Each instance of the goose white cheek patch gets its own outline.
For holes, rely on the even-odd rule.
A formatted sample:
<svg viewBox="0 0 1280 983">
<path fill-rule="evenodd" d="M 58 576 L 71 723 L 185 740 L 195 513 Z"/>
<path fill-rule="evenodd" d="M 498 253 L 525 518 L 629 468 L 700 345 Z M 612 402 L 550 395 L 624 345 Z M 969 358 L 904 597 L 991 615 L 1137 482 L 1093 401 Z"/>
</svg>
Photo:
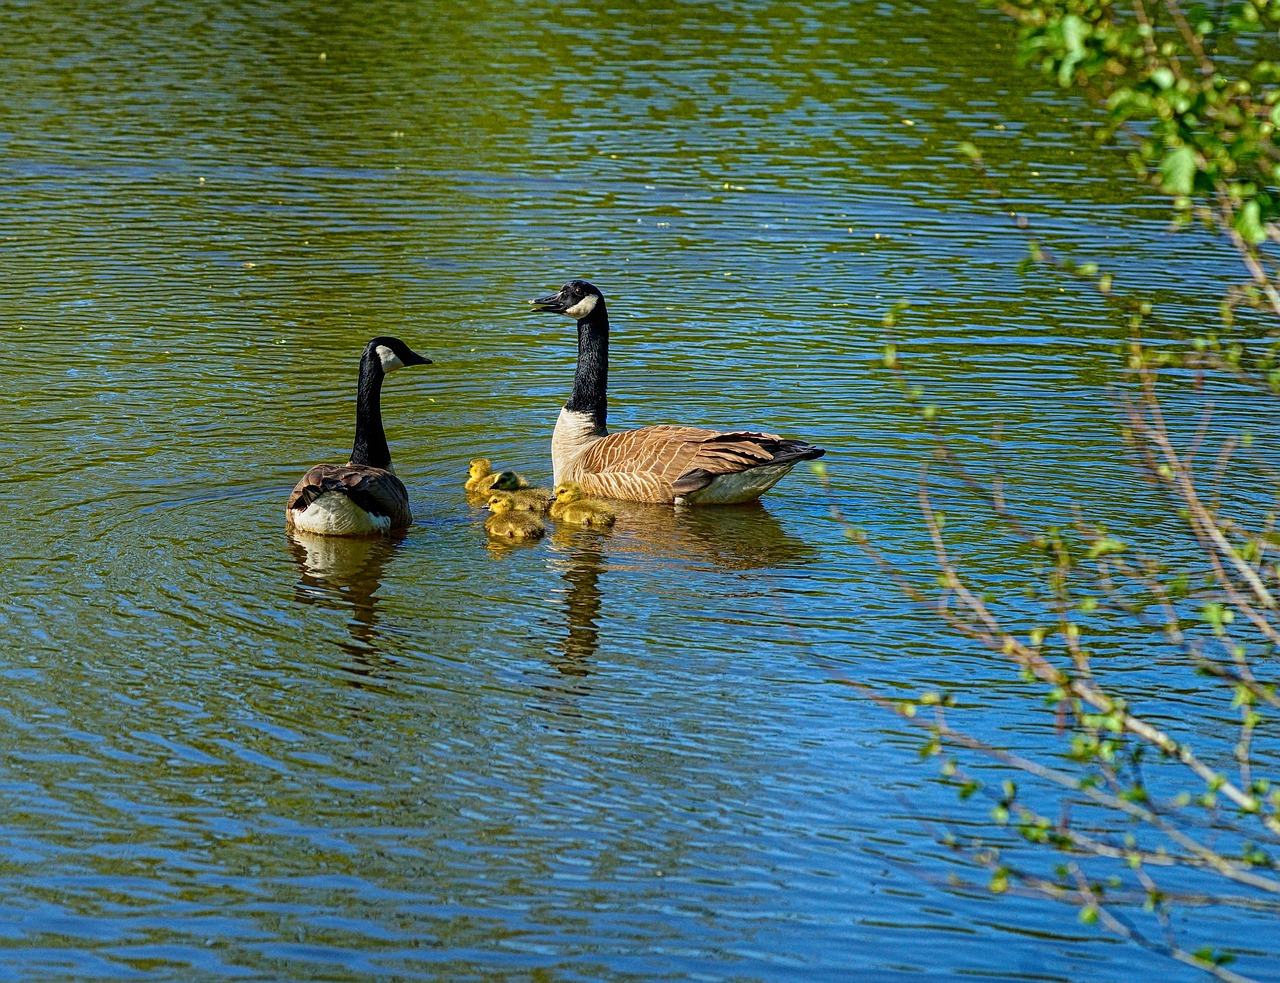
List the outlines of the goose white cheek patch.
<svg viewBox="0 0 1280 983">
<path fill-rule="evenodd" d="M 565 315 L 579 320 L 590 314 L 594 309 L 597 303 L 597 296 L 593 294 L 589 294 L 572 307 L 566 308 Z"/>
<path fill-rule="evenodd" d="M 404 364 L 396 354 L 389 348 L 381 345 L 376 348 L 384 373 L 389 372 L 404 366 Z"/>
</svg>

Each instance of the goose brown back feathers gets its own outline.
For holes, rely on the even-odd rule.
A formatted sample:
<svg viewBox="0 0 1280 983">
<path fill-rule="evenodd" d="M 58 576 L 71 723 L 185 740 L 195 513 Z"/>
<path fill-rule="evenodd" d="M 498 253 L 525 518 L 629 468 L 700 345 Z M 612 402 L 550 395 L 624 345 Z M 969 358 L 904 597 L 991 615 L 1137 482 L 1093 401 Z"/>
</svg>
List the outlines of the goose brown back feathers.
<svg viewBox="0 0 1280 983">
<path fill-rule="evenodd" d="M 408 492 L 402 481 L 392 471 L 365 465 L 343 465 L 321 464 L 309 469 L 292 491 L 287 503 L 287 515 L 292 516 L 296 510 L 304 510 L 326 492 L 340 492 L 371 516 L 386 517 L 389 521 L 388 530 L 395 531 L 407 528 L 412 522 Z"/>
<path fill-rule="evenodd" d="M 799 459 L 796 445 L 808 446 L 799 441 L 788 441 L 775 435 L 743 431 L 723 432 L 685 426 L 656 426 L 617 432 L 591 443 L 564 480 L 577 480 L 588 495 L 652 502 L 672 502 L 675 498 L 690 496 L 708 486 L 717 476 L 733 474 L 763 465 Z"/>
<path fill-rule="evenodd" d="M 286 528 L 324 535 L 362 535 L 399 532 L 408 528 L 412 521 L 407 489 L 391 469 L 390 453 L 382 423 L 380 397 L 384 375 L 405 366 L 431 364 L 430 360 L 414 352 L 400 339 L 383 336 L 369 341 L 361 356 L 357 388 L 355 436 L 350 457 L 344 465 L 322 464 L 310 468 L 295 486 L 286 503 Z"/>
</svg>

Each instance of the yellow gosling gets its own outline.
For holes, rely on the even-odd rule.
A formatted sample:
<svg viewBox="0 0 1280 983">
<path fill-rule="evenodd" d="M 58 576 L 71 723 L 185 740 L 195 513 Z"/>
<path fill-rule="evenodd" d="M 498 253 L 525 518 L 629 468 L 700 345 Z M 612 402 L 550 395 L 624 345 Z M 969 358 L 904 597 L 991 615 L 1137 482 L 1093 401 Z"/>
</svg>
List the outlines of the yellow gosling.
<svg viewBox="0 0 1280 983">
<path fill-rule="evenodd" d="M 488 493 L 499 476 L 493 473 L 490 460 L 486 458 L 477 458 L 469 461 L 469 477 L 464 486 L 467 495 L 482 495 Z"/>
<path fill-rule="evenodd" d="M 511 471 L 503 471 L 493 485 L 493 491 L 505 491 L 511 494 L 514 500 L 515 510 L 546 514 L 551 507 L 553 496 L 550 490 L 530 487 L 526 479 Z"/>
<path fill-rule="evenodd" d="M 492 513 L 485 523 L 486 532 L 492 538 L 516 541 L 539 540 L 545 533 L 545 525 L 533 512 L 516 509 L 514 497 L 508 492 L 495 492 L 488 498 L 487 506 Z"/>
<path fill-rule="evenodd" d="M 616 515 L 601 501 L 585 498 L 581 486 L 574 482 L 564 482 L 555 488 L 555 499 L 550 508 L 552 518 L 565 523 L 590 528 L 602 529 L 611 527 L 616 522 Z"/>
</svg>

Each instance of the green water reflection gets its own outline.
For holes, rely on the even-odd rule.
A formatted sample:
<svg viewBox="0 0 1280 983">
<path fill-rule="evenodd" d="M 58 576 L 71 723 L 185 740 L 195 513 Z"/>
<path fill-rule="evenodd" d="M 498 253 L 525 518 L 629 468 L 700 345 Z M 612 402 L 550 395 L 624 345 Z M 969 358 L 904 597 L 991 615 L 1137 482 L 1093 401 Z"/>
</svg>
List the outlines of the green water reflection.
<svg viewBox="0 0 1280 983">
<path fill-rule="evenodd" d="M 1008 27 L 962 3 L 297 3 L 269 4 L 14 3 L 0 7 L 0 250 L 3 561 L 0 761 L 0 976 L 43 979 L 843 979 L 975 972 L 1015 979 L 1136 978 L 1145 957 L 1062 927 L 1057 911 L 956 896 L 937 884 L 948 865 L 896 796 L 907 789 L 930 811 L 951 799 L 908 765 L 910 744 L 829 680 L 836 675 L 906 686 L 961 676 L 999 696 L 1004 678 L 918 621 L 837 534 L 815 479 L 797 471 L 758 507 L 709 513 L 630 509 L 611 536 L 557 534 L 532 549 L 493 551 L 460 491 L 467 460 L 480 454 L 548 481 L 550 429 L 573 376 L 573 325 L 525 316 L 525 300 L 579 274 L 603 287 L 614 315 L 611 424 L 760 425 L 824 445 L 845 510 L 904 550 L 921 543 L 913 495 L 922 445 L 874 364 L 886 307 L 912 298 L 907 347 L 980 442 L 995 419 L 1008 421 L 1008 452 L 1050 509 L 1081 493 L 1127 508 L 1131 491 L 1101 420 L 1113 329 L 1102 311 L 1011 271 L 1023 248 L 999 208 L 1031 207 L 1053 243 L 1101 248 L 1140 286 L 1153 259 L 1211 283 L 1193 239 L 1150 244 L 1158 213 L 1119 195 L 1124 162 L 1097 150 L 1063 101 L 1013 69 Z M 332 544 L 289 539 L 283 531 L 283 498 L 304 467 L 350 448 L 356 355 L 368 338 L 393 332 L 436 363 L 383 394 L 389 440 L 419 521 L 402 541 Z M 953 146 L 978 141 L 1010 196 L 995 207 Z M 1010 702 L 1009 732 L 1034 732 L 1038 717 Z M 918 878 L 885 856 L 927 867 Z"/>
</svg>

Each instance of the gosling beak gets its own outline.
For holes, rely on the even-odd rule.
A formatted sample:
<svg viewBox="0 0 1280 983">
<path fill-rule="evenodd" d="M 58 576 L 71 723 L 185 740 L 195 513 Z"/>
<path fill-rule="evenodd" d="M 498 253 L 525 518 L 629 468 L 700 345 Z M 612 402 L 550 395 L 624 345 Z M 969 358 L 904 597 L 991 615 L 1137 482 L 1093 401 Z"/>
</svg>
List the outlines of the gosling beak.
<svg viewBox="0 0 1280 983">
<path fill-rule="evenodd" d="M 563 290 L 552 295 L 528 301 L 533 312 L 550 312 L 562 314 L 566 311 L 568 306 L 563 296 Z"/>
</svg>

